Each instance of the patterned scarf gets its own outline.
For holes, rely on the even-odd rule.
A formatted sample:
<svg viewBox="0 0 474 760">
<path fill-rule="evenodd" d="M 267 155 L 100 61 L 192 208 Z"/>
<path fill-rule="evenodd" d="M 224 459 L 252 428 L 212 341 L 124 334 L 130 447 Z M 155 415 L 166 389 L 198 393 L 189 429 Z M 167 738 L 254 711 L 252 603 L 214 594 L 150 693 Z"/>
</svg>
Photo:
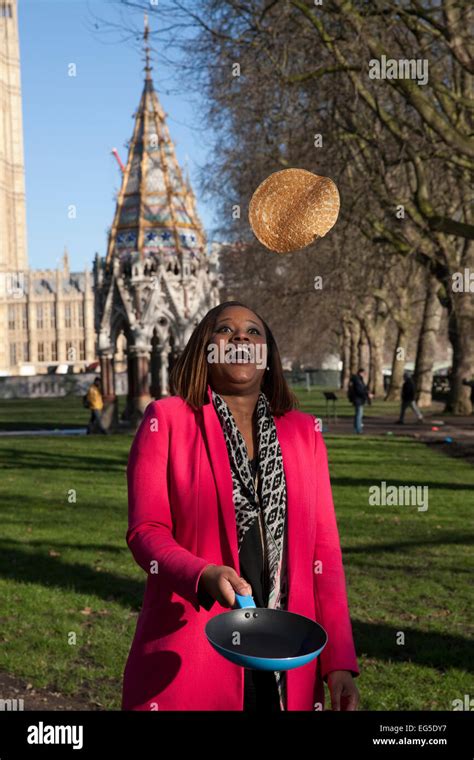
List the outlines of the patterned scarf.
<svg viewBox="0 0 474 760">
<path fill-rule="evenodd" d="M 258 472 L 261 484 L 261 497 L 265 529 L 265 547 L 267 552 L 270 581 L 270 592 L 267 608 L 286 609 L 288 592 L 287 584 L 286 537 L 285 525 L 286 517 L 286 483 L 284 473 L 282 456 L 275 425 L 268 401 L 264 393 L 260 392 L 257 403 L 256 412 L 258 451 Z M 245 534 L 255 520 L 259 519 L 260 508 L 245 442 L 225 400 L 212 389 L 212 400 L 222 426 L 230 461 L 233 484 L 233 497 L 236 515 L 239 551 Z M 285 671 L 274 671 L 280 698 L 280 708 L 286 710 L 286 684 Z"/>
</svg>

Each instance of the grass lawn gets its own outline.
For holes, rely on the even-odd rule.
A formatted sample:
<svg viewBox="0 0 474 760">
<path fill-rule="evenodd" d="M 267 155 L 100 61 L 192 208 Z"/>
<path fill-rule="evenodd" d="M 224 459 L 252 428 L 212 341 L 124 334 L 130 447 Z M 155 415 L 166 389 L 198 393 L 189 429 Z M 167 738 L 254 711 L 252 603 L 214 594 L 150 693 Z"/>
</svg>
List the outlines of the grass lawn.
<svg viewBox="0 0 474 760">
<path fill-rule="evenodd" d="M 59 399 L 22 399 L 0 400 L 0 430 L 11 430 L 60 429 L 86 426 L 90 415 L 87 409 L 83 408 L 81 396 L 67 396 Z M 323 393 L 326 388 L 314 387 L 310 391 L 295 386 L 294 390 L 299 400 L 301 410 L 321 417 L 325 416 L 326 403 Z M 364 412 L 365 417 L 378 416 L 386 416 L 393 420 L 398 418 L 400 407 L 399 402 L 386 402 L 381 399 L 374 399 L 371 405 L 366 405 Z M 337 413 L 339 417 L 353 417 L 354 409 L 347 399 L 344 391 L 333 389 L 338 396 L 337 407 Z M 123 410 L 125 403 L 125 397 L 119 397 L 119 412 Z M 438 403 L 437 409 L 442 408 Z"/>
<path fill-rule="evenodd" d="M 67 396 L 62 398 L 24 399 L 12 399 L 6 400 L 0 399 L 0 430 L 6 431 L 25 430 L 45 430 L 64 429 L 76 427 L 86 427 L 90 416 L 90 411 L 82 406 L 82 396 Z M 119 397 L 122 410 L 124 407 L 124 397 Z"/>
<path fill-rule="evenodd" d="M 473 693 L 473 641 L 467 625 L 472 602 L 469 579 L 472 508 L 474 489 L 474 468 L 462 460 L 452 459 L 407 438 L 327 437 L 335 503 L 342 542 L 355 640 L 361 669 L 358 685 L 364 710 L 452 709 L 452 701 Z M 135 563 L 125 543 L 127 512 L 125 469 L 131 437 L 122 435 L 104 437 L 40 438 L 0 438 L 0 497 L 3 525 L 0 556 L 1 633 L 0 668 L 34 683 L 67 694 L 86 693 L 106 709 L 120 708 L 121 679 L 144 589 L 145 574 Z M 429 510 L 421 513 L 416 507 L 369 506 L 367 489 L 383 480 L 393 485 L 429 485 Z M 1 402 L 0 421 L 8 419 L 7 405 L 22 403 L 33 419 L 39 419 L 42 402 Z M 72 424 L 74 410 L 63 405 L 63 419 Z M 49 417 L 43 405 L 43 421 L 50 422 L 58 407 L 51 406 Z M 402 632 L 406 643 L 397 643 Z M 319 412 L 314 406 L 304 411 Z"/>
<path fill-rule="evenodd" d="M 345 391 L 334 388 L 332 389 L 315 386 L 309 391 L 301 387 L 296 387 L 292 388 L 299 400 L 301 411 L 324 416 L 326 408 L 326 401 L 323 395 L 324 391 L 331 391 L 335 393 L 338 399 L 336 403 L 338 416 L 343 417 L 354 417 L 354 407 L 349 402 Z M 382 399 L 375 398 L 370 405 L 366 404 L 364 408 L 364 416 L 384 415 L 397 418 L 400 411 L 400 402 L 386 402 Z M 332 402 L 329 402 L 329 410 L 332 411 Z"/>
</svg>

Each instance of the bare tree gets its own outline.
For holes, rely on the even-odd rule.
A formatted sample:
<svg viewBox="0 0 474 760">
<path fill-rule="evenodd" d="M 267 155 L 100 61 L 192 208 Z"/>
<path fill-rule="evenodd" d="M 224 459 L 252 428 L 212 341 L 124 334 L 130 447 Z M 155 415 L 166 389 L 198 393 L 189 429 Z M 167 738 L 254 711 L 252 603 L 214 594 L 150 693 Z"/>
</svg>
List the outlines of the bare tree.
<svg viewBox="0 0 474 760">
<path fill-rule="evenodd" d="M 183 28 L 193 27 L 193 45 L 185 41 L 189 80 L 207 96 L 203 120 L 216 137 L 213 164 L 202 168 L 202 188 L 217 200 L 221 234 L 231 243 L 243 240 L 249 259 L 237 254 L 224 263 L 229 281 L 260 303 L 277 323 L 295 353 L 315 344 L 343 345 L 357 320 L 371 344 L 371 385 L 380 392 L 384 334 L 396 311 L 373 294 L 377 258 L 396 255 L 403 260 L 415 259 L 442 285 L 449 316 L 449 336 L 453 349 L 453 381 L 449 407 L 456 413 L 470 412 L 469 390 L 461 383 L 474 369 L 474 305 L 471 293 L 452 289 L 453 275 L 474 268 L 472 211 L 469 204 L 469 183 L 474 161 L 472 139 L 472 59 L 468 47 L 469 4 L 446 0 L 405 0 L 398 2 L 350 0 L 327 0 L 322 10 L 305 0 L 255 0 L 246 4 L 238 0 L 203 0 L 197 8 L 189 9 L 174 0 L 160 4 L 159 15 L 168 21 L 176 42 Z M 297 165 L 335 178 L 342 194 L 341 220 L 328 237 L 307 251 L 279 259 L 258 247 L 249 230 L 246 213 L 251 192 L 271 171 Z M 405 65 L 405 73 L 387 76 L 380 67 L 388 60 Z M 311 284 L 315 269 L 323 276 L 324 289 L 316 294 Z M 407 333 L 399 317 L 399 341 Z M 425 82 L 418 61 L 430 71 Z M 300 328 L 291 328 L 297 310 Z M 309 328 L 328 324 L 328 332 Z"/>
</svg>

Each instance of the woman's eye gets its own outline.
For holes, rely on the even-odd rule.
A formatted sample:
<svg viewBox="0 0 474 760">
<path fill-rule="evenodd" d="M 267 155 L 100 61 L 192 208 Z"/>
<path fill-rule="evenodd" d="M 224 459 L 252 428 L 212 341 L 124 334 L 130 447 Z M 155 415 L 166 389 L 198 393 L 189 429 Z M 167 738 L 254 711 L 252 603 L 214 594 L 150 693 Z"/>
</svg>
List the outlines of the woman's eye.
<svg viewBox="0 0 474 760">
<path fill-rule="evenodd" d="M 227 330 L 231 331 L 231 328 L 227 325 L 223 325 L 216 329 L 216 333 L 219 333 L 223 331 Z M 254 327 L 252 327 L 248 329 L 248 333 L 253 332 L 259 335 L 261 334 L 259 329 Z"/>
</svg>

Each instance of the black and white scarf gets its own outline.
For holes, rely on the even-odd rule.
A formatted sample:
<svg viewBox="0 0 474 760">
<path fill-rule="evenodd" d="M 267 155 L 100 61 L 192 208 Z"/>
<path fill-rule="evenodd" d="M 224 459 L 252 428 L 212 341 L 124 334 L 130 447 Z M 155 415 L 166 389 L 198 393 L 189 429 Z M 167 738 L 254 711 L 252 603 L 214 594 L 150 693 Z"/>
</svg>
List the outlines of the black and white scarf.
<svg viewBox="0 0 474 760">
<path fill-rule="evenodd" d="M 270 585 L 268 608 L 286 609 L 288 593 L 287 579 L 286 542 L 286 484 L 282 456 L 275 424 L 268 401 L 264 393 L 260 391 L 256 408 L 258 452 L 258 472 L 261 484 L 261 498 L 265 529 L 265 541 L 268 558 Z M 259 519 L 260 508 L 253 478 L 246 445 L 228 405 L 221 396 L 212 389 L 212 400 L 222 426 L 230 461 L 233 483 L 233 498 L 236 515 L 239 551 L 245 534 L 255 520 Z M 286 700 L 286 685 L 285 672 L 274 671 L 280 697 L 280 706 L 284 711 Z"/>
</svg>

